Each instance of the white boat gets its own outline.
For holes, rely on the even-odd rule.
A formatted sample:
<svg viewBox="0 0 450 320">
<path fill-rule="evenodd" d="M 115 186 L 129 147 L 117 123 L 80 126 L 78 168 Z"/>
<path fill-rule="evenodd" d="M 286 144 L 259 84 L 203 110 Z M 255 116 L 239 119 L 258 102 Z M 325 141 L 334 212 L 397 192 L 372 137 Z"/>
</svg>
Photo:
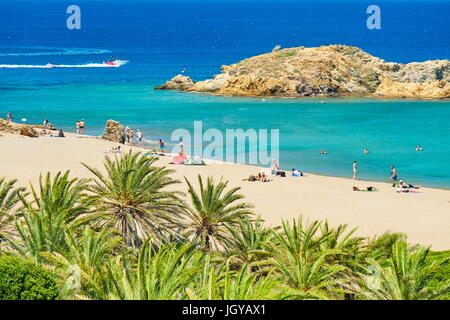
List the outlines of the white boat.
<svg viewBox="0 0 450 320">
<path fill-rule="evenodd" d="M 128 63 L 130 61 L 123 60 L 116 58 L 114 59 L 112 59 L 105 62 L 103 64 L 108 66 L 119 67 Z"/>
</svg>

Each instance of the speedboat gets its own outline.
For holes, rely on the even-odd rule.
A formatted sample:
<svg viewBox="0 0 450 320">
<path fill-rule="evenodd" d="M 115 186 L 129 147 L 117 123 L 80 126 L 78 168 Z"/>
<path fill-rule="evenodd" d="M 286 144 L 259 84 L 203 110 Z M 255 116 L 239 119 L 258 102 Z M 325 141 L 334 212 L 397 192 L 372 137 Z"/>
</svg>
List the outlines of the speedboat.
<svg viewBox="0 0 450 320">
<path fill-rule="evenodd" d="M 113 58 L 115 59 L 111 59 L 103 63 L 105 65 L 115 67 L 119 67 L 128 63 L 128 61 L 122 60 L 118 58 Z"/>
</svg>

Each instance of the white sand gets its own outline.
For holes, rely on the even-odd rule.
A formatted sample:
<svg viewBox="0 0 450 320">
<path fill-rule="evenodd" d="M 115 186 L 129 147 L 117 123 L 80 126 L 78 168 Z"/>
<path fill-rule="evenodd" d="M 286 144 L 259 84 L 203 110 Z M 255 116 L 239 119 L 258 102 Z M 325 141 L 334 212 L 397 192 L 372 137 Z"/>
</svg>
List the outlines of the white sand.
<svg viewBox="0 0 450 320">
<path fill-rule="evenodd" d="M 387 183 L 359 181 L 348 179 L 315 175 L 310 174 L 306 177 L 273 177 L 273 181 L 268 183 L 241 181 L 251 174 L 257 174 L 259 169 L 255 167 L 225 163 L 212 163 L 207 166 L 176 166 L 168 165 L 170 158 L 164 157 L 157 163 L 176 170 L 174 177 L 183 181 L 175 189 L 187 191 L 183 176 L 193 181 L 199 173 L 204 176 L 210 175 L 228 180 L 230 186 L 241 186 L 247 201 L 255 205 L 255 212 L 261 215 L 269 225 L 279 225 L 282 219 L 292 219 L 302 215 L 307 219 L 327 219 L 332 225 L 347 224 L 351 227 L 358 227 L 357 235 L 372 236 L 388 231 L 407 233 L 410 242 L 431 245 L 434 250 L 450 249 L 450 190 L 423 188 L 419 194 L 399 194 Z M 29 182 L 36 183 L 40 173 L 70 170 L 73 177 L 91 177 L 90 172 L 79 163 L 83 162 L 101 169 L 104 156 L 103 152 L 118 144 L 87 137 L 80 138 L 76 135 L 67 134 L 67 138 L 53 138 L 49 137 L 31 138 L 3 134 L 0 138 L 0 176 L 19 179 L 18 185 L 28 186 Z M 363 187 L 374 185 L 380 192 L 352 192 L 352 185 Z M 130 147 L 122 147 L 126 152 Z"/>
</svg>

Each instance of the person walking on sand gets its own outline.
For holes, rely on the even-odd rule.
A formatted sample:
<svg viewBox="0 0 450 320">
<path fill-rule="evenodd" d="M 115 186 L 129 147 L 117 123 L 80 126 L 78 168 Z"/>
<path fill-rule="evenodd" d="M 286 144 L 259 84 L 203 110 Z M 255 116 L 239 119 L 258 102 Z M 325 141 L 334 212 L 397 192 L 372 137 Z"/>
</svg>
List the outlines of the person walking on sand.
<svg viewBox="0 0 450 320">
<path fill-rule="evenodd" d="M 398 176 L 396 168 L 392 165 L 391 168 L 391 175 L 390 179 L 392 179 L 395 183 L 397 180 Z"/>
<path fill-rule="evenodd" d="M 164 140 L 160 139 L 159 140 L 159 144 L 161 151 L 162 154 L 163 152 L 164 154 L 165 144 Z"/>
<path fill-rule="evenodd" d="M 355 160 L 353 163 L 353 176 L 352 178 L 353 180 L 357 179 L 357 163 L 359 163 Z"/>
</svg>

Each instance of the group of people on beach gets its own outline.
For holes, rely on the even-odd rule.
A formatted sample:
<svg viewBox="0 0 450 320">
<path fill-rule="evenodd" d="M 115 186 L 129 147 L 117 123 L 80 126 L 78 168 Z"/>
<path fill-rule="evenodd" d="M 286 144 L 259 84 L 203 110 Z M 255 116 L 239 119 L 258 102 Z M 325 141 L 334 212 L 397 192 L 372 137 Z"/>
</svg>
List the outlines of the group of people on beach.
<svg viewBox="0 0 450 320">
<path fill-rule="evenodd" d="M 269 181 L 266 174 L 263 172 L 261 172 L 256 175 L 251 175 L 247 178 L 242 181 L 244 181 L 255 182 L 253 181 L 267 182 Z"/>
<path fill-rule="evenodd" d="M 127 144 L 132 144 L 137 143 L 138 145 L 142 145 L 143 141 L 143 133 L 139 128 L 135 133 L 134 129 L 131 128 L 127 126 L 121 138 L 122 142 L 122 144 L 129 143 Z"/>
<path fill-rule="evenodd" d="M 406 193 L 413 192 L 410 190 L 415 189 L 420 189 L 421 187 L 422 186 L 417 186 L 410 184 L 407 183 L 402 180 L 400 180 L 397 184 L 398 177 L 398 173 L 396 168 L 392 165 L 390 168 L 390 177 L 389 179 L 393 181 L 392 187 L 394 187 L 398 193 Z M 375 187 L 371 186 L 362 189 L 355 186 L 353 186 L 353 191 L 378 191 Z M 357 167 L 358 161 L 355 160 L 353 163 L 353 175 L 352 179 L 355 180 L 357 179 Z"/>
<path fill-rule="evenodd" d="M 85 125 L 85 121 L 82 119 L 76 122 L 76 130 L 77 134 L 84 134 Z"/>
</svg>

